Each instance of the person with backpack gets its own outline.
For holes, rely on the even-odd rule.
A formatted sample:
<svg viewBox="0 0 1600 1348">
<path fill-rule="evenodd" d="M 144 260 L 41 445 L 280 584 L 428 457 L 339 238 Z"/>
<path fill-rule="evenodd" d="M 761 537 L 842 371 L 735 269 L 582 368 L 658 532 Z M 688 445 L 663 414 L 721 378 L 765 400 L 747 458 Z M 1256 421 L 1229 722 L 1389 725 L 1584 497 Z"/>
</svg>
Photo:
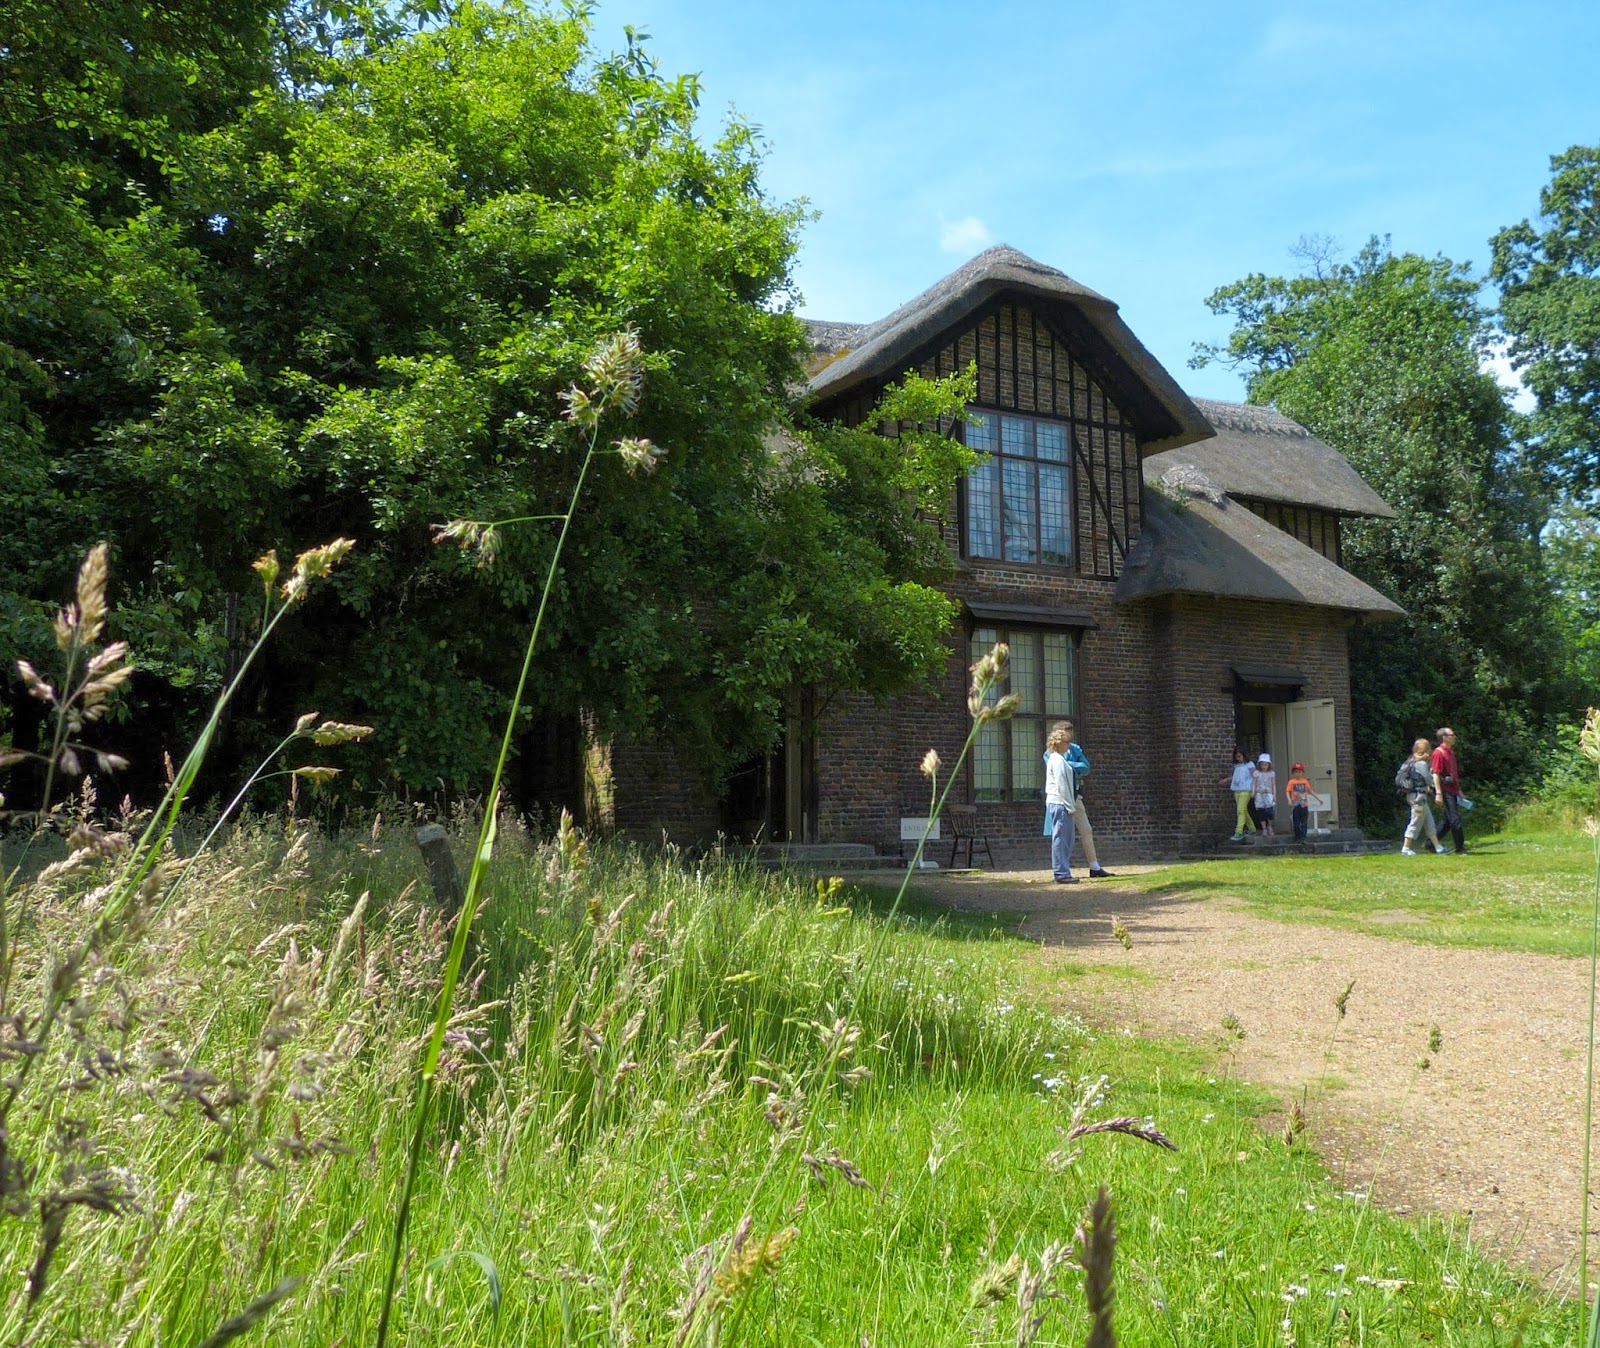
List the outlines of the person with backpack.
<svg viewBox="0 0 1600 1348">
<path fill-rule="evenodd" d="M 1410 807 L 1410 819 L 1405 832 L 1401 855 L 1416 856 L 1413 844 L 1423 830 L 1435 853 L 1443 854 L 1446 850 L 1439 841 L 1435 820 L 1428 802 L 1435 783 L 1430 760 L 1430 741 L 1424 736 L 1414 742 L 1411 756 L 1400 765 L 1395 776 L 1395 785 Z"/>
</svg>

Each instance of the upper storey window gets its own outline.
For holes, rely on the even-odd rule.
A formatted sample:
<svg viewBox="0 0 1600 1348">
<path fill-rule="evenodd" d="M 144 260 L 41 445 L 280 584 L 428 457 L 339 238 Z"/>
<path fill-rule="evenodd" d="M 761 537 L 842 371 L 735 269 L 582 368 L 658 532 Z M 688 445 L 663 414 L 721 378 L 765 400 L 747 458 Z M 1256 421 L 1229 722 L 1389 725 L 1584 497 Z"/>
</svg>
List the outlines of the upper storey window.
<svg viewBox="0 0 1600 1348">
<path fill-rule="evenodd" d="M 989 412 L 976 414 L 965 435 L 967 446 L 991 456 L 971 473 L 967 485 L 966 536 L 968 556 L 1028 563 L 1067 566 L 1073 563 L 1070 430 L 1066 424 L 1024 416 Z"/>
</svg>

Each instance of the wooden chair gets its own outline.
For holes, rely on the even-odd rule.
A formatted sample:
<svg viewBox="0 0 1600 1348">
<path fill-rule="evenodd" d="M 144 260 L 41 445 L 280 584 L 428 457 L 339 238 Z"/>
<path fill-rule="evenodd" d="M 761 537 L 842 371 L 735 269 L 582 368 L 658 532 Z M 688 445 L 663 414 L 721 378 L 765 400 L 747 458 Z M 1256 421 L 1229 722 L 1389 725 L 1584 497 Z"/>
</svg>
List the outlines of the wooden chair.
<svg viewBox="0 0 1600 1348">
<path fill-rule="evenodd" d="M 974 848 L 981 845 L 991 868 L 996 867 L 989 841 L 984 833 L 979 831 L 977 806 L 968 804 L 953 804 L 945 806 L 944 817 L 949 823 L 952 843 L 950 867 L 955 868 L 957 858 L 964 846 L 966 854 L 966 864 L 969 869 L 974 866 Z"/>
</svg>

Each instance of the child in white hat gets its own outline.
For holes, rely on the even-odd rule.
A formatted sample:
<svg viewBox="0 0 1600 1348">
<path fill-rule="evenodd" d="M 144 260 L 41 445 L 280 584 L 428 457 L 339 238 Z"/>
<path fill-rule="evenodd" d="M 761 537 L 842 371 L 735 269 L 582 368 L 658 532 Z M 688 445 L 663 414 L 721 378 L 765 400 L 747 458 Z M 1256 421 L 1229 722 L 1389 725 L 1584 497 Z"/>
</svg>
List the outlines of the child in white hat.
<svg viewBox="0 0 1600 1348">
<path fill-rule="evenodd" d="M 1274 825 L 1276 796 L 1276 778 L 1270 754 L 1264 751 L 1258 757 L 1255 769 L 1252 775 L 1252 788 L 1257 817 L 1263 837 L 1275 837 Z"/>
</svg>

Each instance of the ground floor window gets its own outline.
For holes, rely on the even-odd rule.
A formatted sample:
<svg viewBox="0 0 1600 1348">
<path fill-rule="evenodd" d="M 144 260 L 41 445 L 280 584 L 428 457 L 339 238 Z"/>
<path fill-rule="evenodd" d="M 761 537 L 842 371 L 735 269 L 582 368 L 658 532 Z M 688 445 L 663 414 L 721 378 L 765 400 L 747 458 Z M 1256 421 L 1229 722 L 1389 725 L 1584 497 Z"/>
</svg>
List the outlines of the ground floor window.
<svg viewBox="0 0 1600 1348">
<path fill-rule="evenodd" d="M 1010 653 L 1009 686 L 995 691 L 991 700 L 1013 692 L 1021 698 L 1020 711 L 1010 720 L 987 722 L 981 729 L 972 754 L 973 801 L 1043 801 L 1045 732 L 1055 719 L 1076 716 L 1077 632 L 977 627 L 971 637 L 971 660 L 976 663 L 998 642 L 1007 642 Z"/>
</svg>

